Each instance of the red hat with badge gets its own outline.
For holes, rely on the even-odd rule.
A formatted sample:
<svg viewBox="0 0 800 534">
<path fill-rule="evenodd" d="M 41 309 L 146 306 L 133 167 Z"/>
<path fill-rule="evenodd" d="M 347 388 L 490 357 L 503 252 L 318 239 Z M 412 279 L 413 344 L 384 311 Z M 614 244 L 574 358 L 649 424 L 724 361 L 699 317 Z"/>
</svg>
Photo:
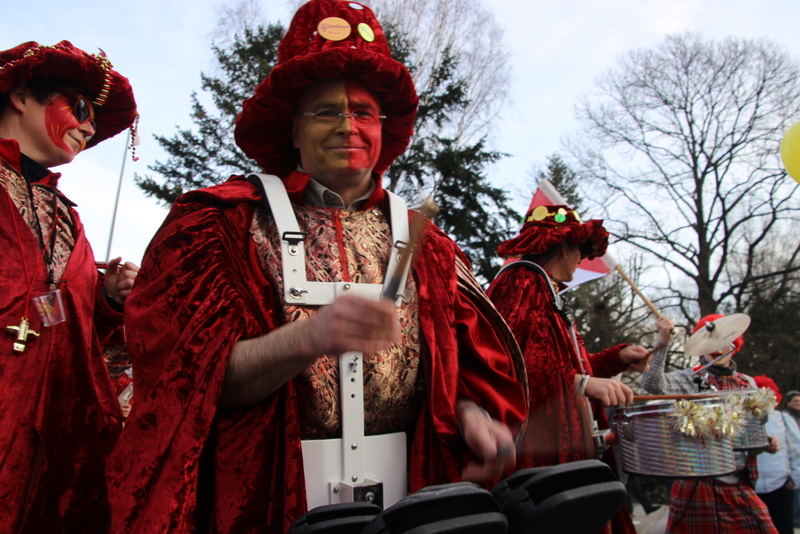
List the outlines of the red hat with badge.
<svg viewBox="0 0 800 534">
<path fill-rule="evenodd" d="M 407 147 L 412 134 L 418 101 L 418 97 L 409 71 L 403 64 L 393 59 L 383 29 L 371 9 L 357 2 L 338 0 L 311 0 L 297 11 L 278 49 L 278 63 L 255 90 L 255 95 L 245 101 L 237 119 L 234 133 L 237 145 L 266 172 L 283 176 L 296 169 L 300 157 L 292 142 L 292 119 L 296 105 L 306 88 L 320 81 L 355 76 L 381 100 L 381 113 L 386 115 L 382 128 L 382 148 L 374 170 L 382 174 Z"/>
<path fill-rule="evenodd" d="M 137 117 L 136 104 L 131 86 L 127 79 L 114 70 L 112 65 L 102 50 L 97 54 L 90 54 L 81 50 L 65 40 L 51 46 L 41 45 L 33 41 L 23 43 L 11 49 L 0 52 L 0 93 L 6 93 L 22 84 L 35 79 L 58 78 L 79 86 L 90 93 L 95 112 L 96 132 L 87 143 L 87 149 L 133 125 Z"/>
<path fill-rule="evenodd" d="M 504 258 L 519 258 L 526 255 L 536 255 L 544 253 L 552 246 L 569 240 L 572 245 L 579 247 L 582 258 L 592 259 L 604 255 L 608 245 L 609 234 L 602 225 L 603 220 L 591 220 L 584 223 L 580 221 L 578 214 L 566 205 L 541 205 L 530 210 L 524 219 L 524 223 L 519 235 L 502 243 L 498 248 L 498 254 Z"/>
</svg>

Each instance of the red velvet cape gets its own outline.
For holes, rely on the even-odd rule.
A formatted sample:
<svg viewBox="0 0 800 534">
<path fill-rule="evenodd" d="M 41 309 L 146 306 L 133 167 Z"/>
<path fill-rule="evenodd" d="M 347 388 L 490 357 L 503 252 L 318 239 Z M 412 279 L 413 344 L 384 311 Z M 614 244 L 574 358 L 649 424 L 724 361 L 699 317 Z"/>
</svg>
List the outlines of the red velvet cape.
<svg viewBox="0 0 800 534">
<path fill-rule="evenodd" d="M 63 532 L 106 533 L 109 518 L 105 480 L 105 457 L 115 443 L 121 423 L 121 414 L 101 352 L 98 332 L 104 336 L 121 326 L 122 314 L 115 312 L 100 293 L 101 278 L 94 264 L 94 257 L 77 214 L 72 210 L 75 233 L 75 243 L 60 287 L 67 321 L 45 328 L 31 303 L 27 312 L 31 328 L 42 335 L 29 341 L 23 353 L 12 351 L 14 339 L 4 327 L 19 325 L 29 295 L 23 265 L 27 265 L 33 295 L 47 291 L 47 272 L 37 238 L 13 203 L 4 187 L 0 188 L 0 314 L 0 353 L 2 360 L 0 367 L 0 532 Z M 0 141 L 1 163 L 17 172 L 19 168 L 19 150 L 16 141 Z"/>
<path fill-rule="evenodd" d="M 530 384 L 529 397 L 529 416 L 517 462 L 517 469 L 561 464 L 586 458 L 583 452 L 580 408 L 574 378 L 581 370 L 566 321 L 554 307 L 548 279 L 527 268 L 520 266 L 504 270 L 491 284 L 487 293 L 512 330 L 522 350 Z M 586 352 L 582 339 L 578 338 L 587 373 L 592 376 L 609 378 L 625 370 L 628 366 L 618 357 L 624 343 L 592 355 Z M 622 511 L 614 521 L 614 532 L 636 532 L 624 506 Z M 593 412 L 601 428 L 608 428 L 608 419 L 602 407 L 593 402 Z M 617 472 L 615 463 L 608 450 L 605 458 Z"/>
<path fill-rule="evenodd" d="M 112 532 L 192 532 L 199 512 L 207 516 L 212 532 L 284 532 L 306 509 L 295 387 L 292 381 L 256 405 L 231 409 L 216 408 L 230 351 L 238 340 L 264 335 L 282 324 L 282 303 L 261 267 L 249 231 L 254 204 L 262 201 L 253 185 L 236 177 L 224 184 L 185 195 L 176 205 L 149 247 L 132 294 L 125 306 L 129 348 L 133 362 L 135 401 L 133 411 L 112 458 L 109 477 L 112 508 Z M 454 243 L 434 228 L 413 271 L 418 280 L 420 321 L 428 351 L 423 366 L 427 387 L 425 402 L 413 436 L 410 455 L 411 489 L 458 480 L 465 453 L 459 434 L 455 410 L 456 397 L 472 398 L 496 417 L 517 428 L 525 418 L 525 397 L 510 350 L 478 307 L 458 290 L 454 259 L 460 253 Z M 196 510 L 198 500 L 210 503 Z"/>
</svg>

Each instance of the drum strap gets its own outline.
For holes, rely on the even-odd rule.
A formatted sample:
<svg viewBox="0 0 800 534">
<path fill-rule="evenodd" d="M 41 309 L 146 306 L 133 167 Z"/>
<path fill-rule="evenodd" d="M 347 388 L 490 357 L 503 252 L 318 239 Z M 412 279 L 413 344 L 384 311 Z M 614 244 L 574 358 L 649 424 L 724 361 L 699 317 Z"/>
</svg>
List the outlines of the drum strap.
<svg viewBox="0 0 800 534">
<path fill-rule="evenodd" d="M 376 489 L 385 482 L 392 486 L 386 488 L 386 493 L 392 496 L 392 487 L 406 488 L 405 447 L 405 433 L 385 435 L 386 441 L 378 441 L 378 436 L 367 439 L 364 430 L 363 355 L 358 352 L 347 352 L 339 355 L 340 401 L 342 416 L 342 439 L 322 440 L 306 453 L 308 441 L 302 442 L 305 458 L 327 456 L 338 472 L 335 480 L 326 479 L 332 470 L 323 466 L 305 470 L 308 498 L 312 495 L 330 496 L 328 502 L 308 502 L 309 507 L 332 503 L 334 498 L 339 502 L 381 498 L 384 488 Z M 283 182 L 276 175 L 250 174 L 247 179 L 258 186 L 262 194 L 267 210 L 271 212 L 281 239 L 281 253 L 285 302 L 294 305 L 329 305 L 338 296 L 345 293 L 378 300 L 391 280 L 399 262 L 400 253 L 409 240 L 408 216 L 405 200 L 388 191 L 391 230 L 395 245 L 389 258 L 383 285 L 346 282 L 311 282 L 307 280 L 304 246 L 305 233 L 301 231 Z M 371 478 L 386 472 L 381 470 L 380 466 L 400 464 L 401 471 L 392 472 L 390 481 Z M 398 288 L 405 289 L 410 261 L 407 262 Z M 400 306 L 403 295 L 397 294 L 394 301 Z M 358 486 L 370 486 L 369 490 L 359 493 Z M 402 480 L 396 480 L 396 472 L 402 472 Z M 402 456 L 396 454 L 402 447 Z M 379 461 L 369 461 L 377 456 Z"/>
</svg>

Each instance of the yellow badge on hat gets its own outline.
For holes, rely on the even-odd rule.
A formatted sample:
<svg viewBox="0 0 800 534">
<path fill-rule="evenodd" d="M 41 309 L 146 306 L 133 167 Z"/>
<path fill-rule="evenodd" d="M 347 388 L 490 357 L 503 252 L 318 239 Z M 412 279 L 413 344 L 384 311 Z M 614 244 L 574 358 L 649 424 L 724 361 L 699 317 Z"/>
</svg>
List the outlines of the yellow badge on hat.
<svg viewBox="0 0 800 534">
<path fill-rule="evenodd" d="M 373 42 L 375 38 L 374 33 L 370 26 L 363 22 L 358 24 L 357 29 L 360 36 L 367 42 Z"/>
<path fill-rule="evenodd" d="M 529 216 L 529 221 L 540 221 L 545 219 L 548 215 L 548 211 L 547 207 L 543 206 L 537 206 L 533 211 L 530 217 Z"/>
<path fill-rule="evenodd" d="M 319 22 L 317 29 L 319 35 L 328 40 L 335 41 L 340 41 L 345 39 L 351 34 L 351 25 L 345 20 L 338 17 L 328 17 Z"/>
</svg>

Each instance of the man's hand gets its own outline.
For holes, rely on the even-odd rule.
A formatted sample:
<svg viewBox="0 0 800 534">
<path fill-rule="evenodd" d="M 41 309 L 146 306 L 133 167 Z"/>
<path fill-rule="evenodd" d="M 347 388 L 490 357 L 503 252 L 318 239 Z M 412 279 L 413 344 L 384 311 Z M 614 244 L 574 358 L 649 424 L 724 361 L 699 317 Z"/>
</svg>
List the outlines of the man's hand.
<svg viewBox="0 0 800 534">
<path fill-rule="evenodd" d="M 649 370 L 649 364 L 652 357 L 652 353 L 642 346 L 636 345 L 638 346 L 627 346 L 620 351 L 620 359 L 629 366 L 627 370 L 631 371 L 646 372 Z"/>
<path fill-rule="evenodd" d="M 584 394 L 588 397 L 600 401 L 604 407 L 614 406 L 629 405 L 633 402 L 633 398 L 634 394 L 631 388 L 618 380 L 590 377 L 587 382 L 585 387 Z"/>
<path fill-rule="evenodd" d="M 322 307 L 318 313 L 308 321 L 307 328 L 309 346 L 307 348 L 309 354 L 317 357 L 326 354 L 339 354 L 349 351 L 369 353 L 388 349 L 392 343 L 400 342 L 400 327 L 394 302 L 388 299 L 371 300 L 351 295 L 345 295 L 336 299 L 332 304 Z"/>
<path fill-rule="evenodd" d="M 234 345 L 229 358 L 220 404 L 224 406 L 231 406 L 252 404 L 265 398 L 324 354 L 335 355 L 350 351 L 369 353 L 388 349 L 391 344 L 400 342 L 400 327 L 394 302 L 388 299 L 377 301 L 345 294 L 329 305 L 321 307 L 317 314 L 305 321 L 290 322 L 263 336 L 239 341 Z"/>
<path fill-rule="evenodd" d="M 461 427 L 462 435 L 470 451 L 481 460 L 468 463 L 462 471 L 462 480 L 483 484 L 491 482 L 501 477 L 516 465 L 516 452 L 512 432 L 506 425 L 493 419 L 472 401 L 460 400 L 457 407 L 457 415 Z"/>
<path fill-rule="evenodd" d="M 126 262 L 121 265 L 121 258 L 117 257 L 109 262 L 105 272 L 104 283 L 105 292 L 118 303 L 122 305 L 129 295 L 133 286 L 134 280 L 139 270 L 138 266 L 130 262 Z"/>
<path fill-rule="evenodd" d="M 768 445 L 765 451 L 770 454 L 774 454 L 778 452 L 780 448 L 780 444 L 777 438 L 773 436 L 770 436 Z"/>
<path fill-rule="evenodd" d="M 664 344 L 668 344 L 672 335 L 674 332 L 674 325 L 666 316 L 662 316 L 657 319 L 656 326 L 660 339 Z"/>
</svg>

